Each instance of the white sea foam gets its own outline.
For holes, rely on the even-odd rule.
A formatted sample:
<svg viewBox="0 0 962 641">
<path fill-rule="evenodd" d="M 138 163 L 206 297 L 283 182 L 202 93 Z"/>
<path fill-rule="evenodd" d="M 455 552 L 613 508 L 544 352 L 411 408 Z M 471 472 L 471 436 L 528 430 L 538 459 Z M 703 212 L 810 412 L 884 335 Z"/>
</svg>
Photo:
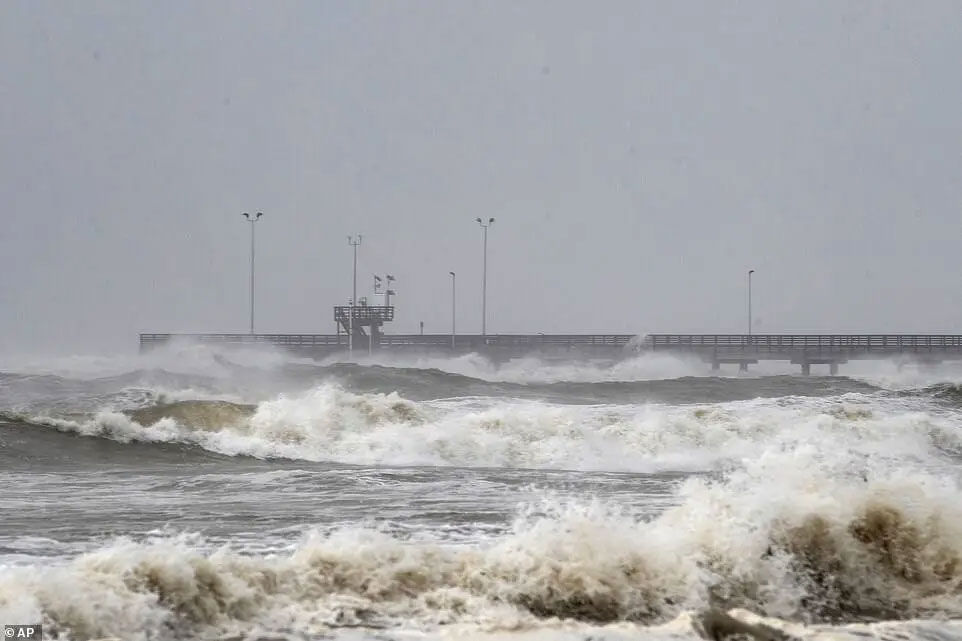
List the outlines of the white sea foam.
<svg viewBox="0 0 962 641">
<path fill-rule="evenodd" d="M 707 470 L 756 455 L 763 449 L 788 450 L 815 442 L 823 450 L 839 449 L 876 460 L 936 462 L 944 452 L 962 451 L 962 434 L 955 417 L 906 401 L 853 394 L 838 398 L 781 398 L 687 406 L 641 405 L 559 405 L 534 401 L 482 398 L 414 402 L 393 394 L 355 394 L 329 383 L 302 394 L 280 396 L 250 409 L 225 403 L 179 403 L 130 415 L 109 410 L 85 421 L 46 418 L 42 421 L 60 429 L 121 440 L 192 443 L 219 453 L 362 464 L 484 466 L 623 471 Z"/>
<path fill-rule="evenodd" d="M 785 361 L 762 361 L 752 366 L 748 372 L 740 372 L 731 366 L 714 372 L 708 363 L 699 358 L 679 353 L 651 352 L 633 353 L 629 351 L 616 360 L 600 361 L 547 360 L 537 356 L 520 357 L 498 363 L 476 353 L 452 357 L 436 356 L 376 355 L 372 360 L 362 355 L 357 362 L 400 367 L 434 369 L 488 381 L 533 384 L 565 382 L 597 383 L 602 382 L 625 382 L 713 376 L 747 378 L 799 374 L 799 367 Z M 856 360 L 842 365 L 840 374 L 881 388 L 893 390 L 917 389 L 944 382 L 962 384 L 962 362 L 954 361 L 938 364 L 923 363 L 908 359 Z M 812 373 L 828 375 L 827 365 L 822 371 L 817 364 Z"/>
<path fill-rule="evenodd" d="M 745 374 L 730 368 L 717 373 L 700 359 L 679 354 L 633 352 L 628 350 L 619 358 L 611 360 L 553 360 L 534 355 L 496 362 L 476 353 L 455 356 L 391 354 L 386 352 L 369 357 L 358 353 L 353 360 L 362 365 L 381 365 L 390 367 L 432 369 L 491 382 L 506 382 L 523 384 L 625 382 L 711 376 L 754 377 L 797 373 L 797 366 L 775 361 L 762 361 Z M 4 371 L 33 375 L 55 375 L 69 378 L 90 379 L 122 375 L 130 372 L 160 370 L 176 374 L 228 379 L 242 371 L 270 373 L 286 365 L 330 365 L 349 361 L 347 354 L 339 354 L 318 360 L 300 356 L 266 344 L 236 345 L 201 344 L 183 338 L 140 354 L 88 355 L 4 355 Z M 884 388 L 899 390 L 920 388 L 944 382 L 962 384 L 962 363 L 950 362 L 936 365 L 916 363 L 910 360 L 853 360 L 842 367 L 842 375 Z"/>
<path fill-rule="evenodd" d="M 622 359 L 602 361 L 546 360 L 537 356 L 518 357 L 499 364 L 479 354 L 474 353 L 451 357 L 439 356 L 412 356 L 396 354 L 379 354 L 371 358 L 359 356 L 356 362 L 404 368 L 433 369 L 487 381 L 532 384 L 567 382 L 581 382 L 586 383 L 660 380 L 691 376 L 702 376 L 713 375 L 708 365 L 701 360 L 666 354 L 647 354 L 633 355 L 628 351 Z M 328 363 L 339 362 L 343 357 L 333 357 L 323 361 Z"/>
<path fill-rule="evenodd" d="M 885 389 L 898 390 L 920 389 L 943 383 L 962 384 L 962 362 L 954 361 L 938 364 L 929 364 L 910 361 L 881 360 L 883 361 L 853 361 L 845 365 L 843 373 L 853 379 L 860 380 Z"/>
<path fill-rule="evenodd" d="M 283 350 L 266 344 L 236 345 L 203 344 L 186 340 L 177 340 L 142 353 L 51 355 L 3 355 L 3 371 L 26 374 L 63 376 L 68 378 L 87 379 L 115 376 L 141 370 L 160 370 L 189 375 L 220 377 L 230 376 L 236 367 L 243 367 L 271 370 L 290 363 L 314 363 L 311 359 L 301 358 Z"/>
<path fill-rule="evenodd" d="M 328 365 L 350 361 L 348 355 L 343 353 L 317 360 L 298 356 L 266 344 L 234 345 L 202 344 L 186 340 L 177 340 L 140 354 L 22 356 L 10 355 L 4 356 L 4 371 L 28 374 L 47 374 L 84 379 L 113 376 L 141 370 L 162 370 L 174 373 L 222 378 L 232 376 L 238 367 L 270 371 L 291 363 Z M 612 361 L 551 361 L 536 356 L 520 357 L 500 364 L 476 353 L 448 357 L 441 355 L 421 356 L 385 353 L 370 357 L 365 353 L 357 353 L 352 361 L 365 365 L 382 365 L 392 367 L 434 369 L 488 381 L 524 383 L 632 381 L 664 379 L 712 374 L 709 367 L 700 360 L 665 354 L 634 354 L 626 352 L 625 357 Z"/>
<path fill-rule="evenodd" d="M 492 633 L 520 633 L 558 626 L 557 618 L 602 623 L 628 621 L 640 625 L 668 624 L 686 612 L 738 608 L 786 621 L 862 618 L 962 617 L 962 508 L 958 503 L 959 483 L 941 476 L 909 471 L 856 479 L 838 474 L 835 464 L 809 450 L 767 454 L 721 481 L 690 480 L 680 489 L 679 504 L 649 522 L 599 502 L 566 504 L 549 501 L 522 510 L 509 534 L 474 546 L 400 540 L 374 530 L 350 529 L 309 536 L 287 555 L 241 555 L 226 548 L 207 553 L 194 537 L 176 537 L 147 542 L 118 541 L 57 567 L 0 568 L 0 620 L 40 620 L 74 640 L 112 636 L 128 640 L 192 638 L 207 639 L 280 631 L 320 634 L 328 629 L 350 626 L 392 626 L 428 631 L 451 625 Z"/>
</svg>

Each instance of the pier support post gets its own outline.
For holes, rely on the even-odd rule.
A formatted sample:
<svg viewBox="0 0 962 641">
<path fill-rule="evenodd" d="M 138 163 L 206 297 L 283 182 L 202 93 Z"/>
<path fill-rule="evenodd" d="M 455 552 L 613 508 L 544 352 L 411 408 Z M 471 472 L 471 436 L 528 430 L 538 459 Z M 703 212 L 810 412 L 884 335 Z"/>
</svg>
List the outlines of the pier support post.
<svg viewBox="0 0 962 641">
<path fill-rule="evenodd" d="M 803 376 L 810 376 L 811 372 L 811 364 L 807 361 L 801 363 L 801 371 Z"/>
<path fill-rule="evenodd" d="M 839 363 L 837 362 L 831 362 L 830 365 L 830 375 L 833 376 L 837 376 L 839 372 Z"/>
<path fill-rule="evenodd" d="M 748 372 L 748 362 L 744 361 L 743 361 L 739 363 L 739 371 L 742 372 Z"/>
<path fill-rule="evenodd" d="M 721 365 L 719 361 L 717 360 L 712 360 L 711 365 L 711 371 L 716 372 L 720 371 Z"/>
</svg>

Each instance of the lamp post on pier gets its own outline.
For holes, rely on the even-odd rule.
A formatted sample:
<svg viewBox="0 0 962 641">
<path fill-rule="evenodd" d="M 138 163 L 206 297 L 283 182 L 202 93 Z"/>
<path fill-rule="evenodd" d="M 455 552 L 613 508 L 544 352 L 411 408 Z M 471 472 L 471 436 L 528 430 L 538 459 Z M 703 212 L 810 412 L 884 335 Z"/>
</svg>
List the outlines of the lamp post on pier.
<svg viewBox="0 0 962 641">
<path fill-rule="evenodd" d="M 250 259 L 250 334 L 254 335 L 254 295 L 255 253 L 255 224 L 263 215 L 262 211 L 252 215 L 246 212 L 242 214 L 250 223 L 251 236 Z"/>
<path fill-rule="evenodd" d="M 749 343 L 751 342 L 752 330 L 752 276 L 756 270 L 752 269 L 748 271 L 748 330 L 747 334 L 749 338 Z"/>
<path fill-rule="evenodd" d="M 449 272 L 451 279 L 451 306 L 452 304 L 451 313 L 451 345 L 452 351 L 454 351 L 456 342 L 456 274 L 453 270 Z"/>
<path fill-rule="evenodd" d="M 353 249 L 353 287 L 350 308 L 350 322 L 349 345 L 349 353 L 353 357 L 353 341 L 355 330 L 354 326 L 355 316 L 355 309 L 357 298 L 357 249 L 360 245 L 363 237 L 358 233 L 356 236 L 348 236 L 348 243 Z"/>
<path fill-rule="evenodd" d="M 482 291 L 482 337 L 486 337 L 486 282 L 487 260 L 487 236 L 488 228 L 495 222 L 495 218 L 491 217 L 485 222 L 479 216 L 476 220 L 483 230 L 483 268 Z"/>
</svg>

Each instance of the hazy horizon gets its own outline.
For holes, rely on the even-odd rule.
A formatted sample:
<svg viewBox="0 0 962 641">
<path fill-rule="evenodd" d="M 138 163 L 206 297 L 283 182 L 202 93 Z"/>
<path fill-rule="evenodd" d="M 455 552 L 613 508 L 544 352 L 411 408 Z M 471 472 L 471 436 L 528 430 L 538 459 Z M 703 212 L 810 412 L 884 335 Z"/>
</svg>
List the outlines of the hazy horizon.
<svg viewBox="0 0 962 641">
<path fill-rule="evenodd" d="M 333 333 L 332 306 L 346 303 L 351 291 L 351 234 L 360 234 L 358 293 L 369 297 L 373 273 L 396 275 L 397 320 L 388 332 L 447 332 L 450 326 L 450 270 L 458 273 L 458 331 L 478 333 L 481 309 L 481 232 L 474 218 L 497 218 L 489 231 L 488 332 L 744 332 L 746 272 L 754 268 L 754 329 L 759 333 L 809 331 L 962 333 L 962 296 L 958 276 L 959 207 L 962 202 L 962 71 L 962 13 L 955 2 L 671 3 L 612 1 L 598 3 L 352 2 L 108 2 L 60 3 L 13 0 L 0 5 L 0 190 L 6 207 L 0 245 L 0 353 L 135 350 L 138 332 L 245 332 L 248 327 L 249 226 L 240 213 L 264 211 L 257 228 L 257 331 Z"/>
</svg>

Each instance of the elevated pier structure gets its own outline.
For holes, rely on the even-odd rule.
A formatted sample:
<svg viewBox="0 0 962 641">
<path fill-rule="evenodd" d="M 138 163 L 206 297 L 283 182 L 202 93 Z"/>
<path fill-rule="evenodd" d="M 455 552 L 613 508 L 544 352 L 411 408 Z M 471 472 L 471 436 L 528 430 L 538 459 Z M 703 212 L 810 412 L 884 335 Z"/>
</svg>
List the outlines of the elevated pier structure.
<svg viewBox="0 0 962 641">
<path fill-rule="evenodd" d="M 334 317 L 338 330 L 338 337 L 343 328 L 345 336 L 350 337 L 353 330 L 353 348 L 367 350 L 380 346 L 384 323 L 393 321 L 395 308 L 391 306 L 368 306 L 365 300 L 359 305 L 353 306 L 347 305 L 334 307 Z"/>
<path fill-rule="evenodd" d="M 724 364 L 737 364 L 742 371 L 762 361 L 786 361 L 800 366 L 802 374 L 809 375 L 813 365 L 827 365 L 830 375 L 838 374 L 840 366 L 852 360 L 887 359 L 935 364 L 950 360 L 962 360 L 962 335 L 839 334 L 827 335 L 806 334 L 792 335 L 658 334 L 641 337 L 628 334 L 499 334 L 495 335 L 407 334 L 383 334 L 382 325 L 393 318 L 393 308 L 355 306 L 354 348 L 360 356 L 369 351 L 402 354 L 454 354 L 477 353 L 499 360 L 531 354 L 547 358 L 570 359 L 599 358 L 616 359 L 644 353 L 669 353 L 699 357 L 717 370 Z M 145 351 L 175 341 L 184 341 L 235 346 L 262 344 L 283 348 L 304 356 L 319 358 L 347 352 L 349 348 L 350 306 L 335 308 L 338 334 L 140 334 L 140 350 Z"/>
<path fill-rule="evenodd" d="M 852 360 L 885 359 L 909 360 L 931 364 L 936 364 L 946 360 L 962 360 L 962 335 L 848 334 L 744 335 L 703 334 L 650 334 L 643 340 L 643 350 L 694 355 L 712 364 L 713 369 L 719 369 L 722 364 L 735 363 L 744 371 L 751 365 L 763 360 L 787 361 L 799 365 L 804 376 L 811 374 L 811 365 L 828 365 L 830 375 L 837 375 L 840 365 Z"/>
<path fill-rule="evenodd" d="M 412 354 L 456 354 L 479 353 L 496 359 L 509 358 L 530 354 L 548 357 L 567 358 L 618 358 L 629 353 L 631 345 L 638 341 L 638 337 L 628 334 L 502 334 L 496 335 L 460 334 L 453 337 L 449 334 L 383 334 L 375 324 L 368 332 L 359 332 L 355 326 L 354 350 L 361 356 L 369 350 L 381 353 Z M 348 330 L 340 334 L 341 324 L 338 320 L 338 334 L 226 334 L 150 333 L 140 334 L 140 352 L 178 341 L 231 346 L 258 345 L 270 345 L 313 358 L 321 358 L 347 352 L 349 348 Z M 358 306 L 354 310 L 362 315 L 364 309 L 377 310 Z M 375 341 L 372 346 L 368 342 L 371 338 Z"/>
</svg>

